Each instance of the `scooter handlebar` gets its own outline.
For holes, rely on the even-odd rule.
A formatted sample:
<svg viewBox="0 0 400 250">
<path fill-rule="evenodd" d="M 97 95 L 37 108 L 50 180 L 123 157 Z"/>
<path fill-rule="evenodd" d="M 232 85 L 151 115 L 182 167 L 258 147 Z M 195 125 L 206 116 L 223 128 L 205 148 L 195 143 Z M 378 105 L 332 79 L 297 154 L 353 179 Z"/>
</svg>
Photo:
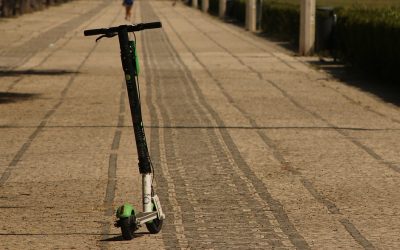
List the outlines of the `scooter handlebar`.
<svg viewBox="0 0 400 250">
<path fill-rule="evenodd" d="M 106 28 L 95 29 L 85 30 L 84 33 L 85 36 L 102 35 L 104 35 L 112 33 L 116 33 L 125 28 L 126 28 L 128 32 L 132 32 L 139 31 L 147 29 L 154 29 L 163 27 L 161 22 L 150 22 L 148 23 L 142 23 L 131 25 L 122 25 L 114 27 Z"/>
</svg>

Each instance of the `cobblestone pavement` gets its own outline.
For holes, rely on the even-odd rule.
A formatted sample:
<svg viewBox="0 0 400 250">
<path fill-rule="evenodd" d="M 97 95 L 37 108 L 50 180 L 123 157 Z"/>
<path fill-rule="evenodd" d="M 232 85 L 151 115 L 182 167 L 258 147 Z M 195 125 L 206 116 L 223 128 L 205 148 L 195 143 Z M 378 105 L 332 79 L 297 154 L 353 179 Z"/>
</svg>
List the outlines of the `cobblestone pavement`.
<svg viewBox="0 0 400 250">
<path fill-rule="evenodd" d="M 398 107 L 336 80 L 326 73 L 319 71 L 276 44 L 179 3 L 173 7 L 170 1 L 135 1 L 134 22 L 162 21 L 164 29 L 144 31 L 136 34 L 141 62 L 140 88 L 145 128 L 155 170 L 156 189 L 167 217 L 161 234 L 151 235 L 141 228 L 132 241 L 122 241 L 119 230 L 113 227 L 115 207 L 127 201 L 140 208 L 141 180 L 138 170 L 130 113 L 120 63 L 117 39 L 102 39 L 99 43 L 82 35 L 84 29 L 124 24 L 124 11 L 119 1 L 93 1 L 83 0 L 68 3 L 14 19 L 0 19 L 0 128 L 0 249 L 94 249 L 256 249 L 400 249 L 400 177 L 400 111 Z"/>
</svg>

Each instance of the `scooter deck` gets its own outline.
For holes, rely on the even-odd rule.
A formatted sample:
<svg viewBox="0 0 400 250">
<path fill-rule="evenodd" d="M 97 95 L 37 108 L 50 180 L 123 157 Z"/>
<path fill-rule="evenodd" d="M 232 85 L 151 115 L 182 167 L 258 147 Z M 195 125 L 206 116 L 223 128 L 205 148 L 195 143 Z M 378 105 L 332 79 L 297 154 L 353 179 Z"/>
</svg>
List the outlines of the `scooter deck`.
<svg viewBox="0 0 400 250">
<path fill-rule="evenodd" d="M 139 212 L 136 216 L 136 223 L 137 225 L 141 225 L 152 220 L 156 219 L 158 216 L 158 212 L 156 211 L 152 211 L 154 212 Z"/>
</svg>

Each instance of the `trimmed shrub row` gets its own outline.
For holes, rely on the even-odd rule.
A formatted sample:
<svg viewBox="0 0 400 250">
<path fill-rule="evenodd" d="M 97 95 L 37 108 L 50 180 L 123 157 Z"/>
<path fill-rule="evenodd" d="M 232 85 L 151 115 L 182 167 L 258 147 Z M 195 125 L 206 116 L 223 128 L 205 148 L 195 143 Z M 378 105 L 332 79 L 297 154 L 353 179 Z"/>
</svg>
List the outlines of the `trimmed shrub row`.
<svg viewBox="0 0 400 250">
<path fill-rule="evenodd" d="M 289 40 L 295 43 L 298 43 L 299 33 L 299 6 L 294 4 L 284 2 L 268 1 L 263 1 L 262 6 L 262 19 L 260 24 L 263 31 L 267 33 L 278 37 L 282 39 Z M 245 0 L 227 0 L 227 16 L 234 19 L 243 24 L 245 23 L 245 11 L 246 5 Z M 214 1 L 218 2 L 218 0 L 209 0 Z"/>
<path fill-rule="evenodd" d="M 209 0 L 209 8 L 208 12 L 213 15 L 218 15 L 219 11 L 219 0 Z"/>
<path fill-rule="evenodd" d="M 246 4 L 245 0 L 227 0 L 227 2 L 226 15 L 231 18 L 235 19 L 239 22 L 241 23 L 245 23 L 245 16 Z"/>
<path fill-rule="evenodd" d="M 40 10 L 51 5 L 67 2 L 67 0 L 0 0 L 0 17 L 10 17 L 24 14 L 39 10 Z"/>
<path fill-rule="evenodd" d="M 261 27 L 262 31 L 266 33 L 291 42 L 295 45 L 298 45 L 299 41 L 299 36 L 300 16 L 299 5 L 295 5 L 287 3 L 269 2 L 264 2 L 262 8 L 262 14 Z"/>
<path fill-rule="evenodd" d="M 341 9 L 337 10 L 338 18 L 336 29 L 338 37 L 338 54 L 340 59 L 368 72 L 372 73 L 383 79 L 393 82 L 398 81 L 399 76 L 397 75 L 400 63 L 400 8 L 373 9 L 361 8 Z"/>
</svg>

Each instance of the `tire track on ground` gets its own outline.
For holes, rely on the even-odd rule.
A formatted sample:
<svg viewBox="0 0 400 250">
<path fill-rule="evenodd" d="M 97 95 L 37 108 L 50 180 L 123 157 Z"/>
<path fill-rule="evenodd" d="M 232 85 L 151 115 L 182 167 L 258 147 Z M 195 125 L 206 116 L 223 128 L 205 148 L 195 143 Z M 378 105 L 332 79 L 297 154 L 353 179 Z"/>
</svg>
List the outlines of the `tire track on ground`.
<svg viewBox="0 0 400 250">
<path fill-rule="evenodd" d="M 310 248 L 303 238 L 296 230 L 291 222 L 289 221 L 287 216 L 283 209 L 282 205 L 277 201 L 273 199 L 266 188 L 262 183 L 250 170 L 249 166 L 245 163 L 240 154 L 238 154 L 238 150 L 234 150 L 236 147 L 233 142 L 226 130 L 221 131 L 224 142 L 229 149 L 230 153 L 233 157 L 233 159 L 240 169 L 243 175 L 248 181 L 247 183 L 255 189 L 260 197 L 262 197 L 262 202 L 266 202 L 271 208 L 273 215 L 280 225 L 281 230 L 288 236 L 293 245 L 305 249 Z M 185 75 L 189 77 L 189 81 L 191 85 L 196 85 L 192 87 L 196 90 L 197 99 L 199 99 L 202 107 L 210 113 L 214 120 L 219 124 L 223 124 L 221 119 L 205 100 L 196 82 L 191 75 L 190 71 L 186 67 L 179 57 L 176 51 L 173 51 L 177 58 L 185 69 Z M 164 36 L 164 40 L 168 43 L 171 48 L 173 48 L 165 34 L 163 32 Z M 230 143 L 228 142 L 230 137 Z"/>
<path fill-rule="evenodd" d="M 151 137 L 150 150 L 153 164 L 155 165 L 155 169 L 159 166 L 162 174 L 153 173 L 155 177 L 159 195 L 162 203 L 164 213 L 166 214 L 166 220 L 163 225 L 162 234 L 163 241 L 166 247 L 172 249 L 177 246 L 182 249 L 188 249 L 188 244 L 187 239 L 184 233 L 183 234 L 182 210 L 177 200 L 177 196 L 173 179 L 172 179 L 166 159 L 165 152 L 165 145 L 163 131 L 163 121 L 154 101 L 153 94 L 158 100 L 159 98 L 152 85 L 156 81 L 154 71 L 151 66 L 152 62 L 149 60 L 150 56 L 150 52 L 147 46 L 143 46 L 143 58 L 147 92 L 146 101 L 150 111 L 151 120 L 151 124 L 155 124 L 159 128 L 151 130 Z M 142 44 L 151 44 L 145 32 L 141 34 Z M 142 21 L 146 21 L 144 11 L 144 10 L 141 11 L 142 17 Z M 144 2 L 140 0 L 142 10 L 143 9 Z M 173 222 L 172 224 L 166 223 L 169 221 Z"/>
<path fill-rule="evenodd" d="M 207 171 L 202 171 L 208 173 L 215 173 L 207 177 L 206 180 L 212 180 L 218 183 L 219 178 L 215 179 L 215 176 L 228 176 L 223 178 L 223 183 L 225 187 L 220 188 L 223 189 L 233 188 L 227 193 L 234 194 L 240 194 L 240 199 L 236 200 L 231 203 L 225 202 L 229 205 L 237 201 L 242 206 L 235 209 L 228 209 L 231 211 L 243 211 L 236 217 L 247 218 L 243 220 L 248 221 L 253 226 L 249 228 L 245 228 L 242 222 L 237 228 L 243 227 L 245 231 L 252 231 L 254 237 L 261 239 L 267 239 L 270 247 L 278 247 L 289 246 L 290 242 L 286 240 L 284 234 L 280 229 L 272 227 L 275 223 L 273 218 L 273 214 L 270 212 L 271 208 L 264 203 L 253 186 L 234 163 L 233 159 L 225 145 L 223 139 L 217 129 L 202 130 L 209 152 L 213 161 L 212 168 Z M 207 124 L 212 123 L 213 118 L 207 112 L 207 110 L 202 109 L 198 99 L 195 95 L 195 90 L 191 88 L 187 72 L 185 72 L 185 76 L 182 88 L 187 88 L 186 92 L 180 96 L 187 96 L 186 101 L 187 105 L 192 106 L 188 110 L 195 110 L 197 114 L 198 119 L 197 123 L 205 122 Z M 168 46 L 170 54 L 175 60 L 175 65 L 179 65 L 180 70 L 184 70 L 184 68 L 174 52 L 174 51 L 164 35 L 163 39 Z M 210 221 L 218 221 L 226 215 L 215 212 L 216 216 Z M 230 166 L 232 171 L 224 172 L 222 166 Z M 254 199 L 242 194 L 250 193 L 255 194 Z M 256 232 L 260 226 L 265 228 L 260 232 Z M 187 153 L 188 149 L 183 149 L 183 152 Z M 193 184 L 197 181 L 193 179 Z M 216 234 L 219 232 L 214 232 L 211 234 Z M 225 198 L 230 195 L 224 195 Z M 232 224 L 232 221 L 226 224 Z M 231 225 L 233 229 L 236 226 Z M 168 78 L 167 74 L 164 78 Z M 283 246 L 281 242 L 285 242 Z M 250 247 L 247 243 L 246 247 Z M 233 171 L 236 175 L 232 174 Z M 262 226 L 258 223 L 262 223 Z"/>
<path fill-rule="evenodd" d="M 223 242 L 223 238 L 216 241 L 216 235 L 221 234 L 220 226 L 229 224 L 233 228 L 241 228 L 246 232 L 250 232 L 254 237 L 267 240 L 270 246 L 283 247 L 279 238 L 272 229 L 268 229 L 258 232 L 257 229 L 266 226 L 271 228 L 271 223 L 262 215 L 263 211 L 254 212 L 248 207 L 260 207 L 237 187 L 247 186 L 238 176 L 230 174 L 223 170 L 222 164 L 228 165 L 229 160 L 227 156 L 221 156 L 215 152 L 223 152 L 222 147 L 219 142 L 212 146 L 210 137 L 215 137 L 212 132 L 201 129 L 199 133 L 193 133 L 190 131 L 179 131 L 169 130 L 164 135 L 164 140 L 168 146 L 167 153 L 167 161 L 175 167 L 171 171 L 173 173 L 173 182 L 184 188 L 186 195 L 180 194 L 179 202 L 183 204 L 185 212 L 183 215 L 184 219 L 189 230 L 185 230 L 189 240 L 190 246 L 201 246 L 201 248 L 207 248 L 210 244 L 218 242 Z M 229 190 L 229 193 L 242 193 L 241 199 L 225 203 L 230 205 L 237 202 L 241 205 L 234 209 L 229 210 L 238 217 L 242 217 L 242 220 L 234 220 L 229 223 L 225 224 L 227 215 L 224 210 L 219 212 L 207 213 L 201 212 L 210 210 L 209 206 L 200 209 L 201 203 L 194 197 L 201 197 L 203 194 L 196 194 L 196 190 L 199 192 L 196 182 L 197 178 L 193 178 L 193 175 L 208 181 L 218 182 L 215 176 L 226 176 L 223 181 L 223 189 Z M 189 110 L 194 110 L 196 123 L 209 122 L 199 119 L 207 116 L 188 100 L 193 100 L 192 92 L 188 88 L 187 78 L 184 78 L 184 73 L 179 74 L 173 73 L 174 76 L 172 80 L 170 74 L 163 75 L 164 70 L 158 70 L 151 74 L 156 77 L 158 88 L 157 99 L 160 103 L 159 107 L 164 121 L 168 124 L 173 124 L 171 112 L 161 93 L 168 93 L 169 81 L 177 81 L 182 82 L 182 86 L 177 87 L 174 91 L 185 90 L 180 96 L 188 97 L 181 99 Z M 207 149 L 207 154 L 211 155 L 210 160 L 208 157 L 201 162 L 204 167 L 199 175 L 195 169 L 185 169 L 183 162 L 187 165 L 195 164 L 195 161 L 190 164 L 192 156 L 185 155 L 192 150 L 185 147 L 189 146 L 183 138 L 190 138 Z M 193 234 L 194 228 L 187 224 L 194 222 L 200 235 Z M 216 197 L 221 194 L 214 192 L 212 188 L 207 197 Z M 166 49 L 163 47 L 160 51 L 168 51 L 170 56 L 174 56 L 170 48 Z M 250 222 L 252 226 L 248 227 L 242 223 L 243 219 Z M 163 67 L 171 63 L 171 60 L 159 63 Z M 174 60 L 173 64 L 167 67 L 172 68 L 180 63 Z M 261 243 L 257 242 L 253 247 L 257 247 Z M 264 207 L 265 210 L 270 210 L 270 207 Z M 157 63 L 153 62 L 153 64 L 157 69 Z M 246 244 L 244 241 L 237 244 Z M 159 40 L 155 36 L 153 40 Z M 189 178 L 192 182 L 185 180 Z M 246 233 L 241 234 L 242 238 Z M 250 190 L 246 193 L 254 191 Z M 260 225 L 261 221 L 263 226 Z"/>
<path fill-rule="evenodd" d="M 276 144 L 262 131 L 257 131 L 257 133 L 267 146 L 269 146 L 273 151 L 274 157 L 287 169 L 294 174 L 300 176 L 303 185 L 315 199 L 326 207 L 333 214 L 340 214 L 339 210 L 335 204 L 329 200 L 319 192 L 317 190 L 309 180 L 302 176 L 300 172 L 295 169 L 284 157 L 280 152 Z M 261 80 L 267 81 L 280 91 L 280 92 L 296 106 L 328 124 L 333 129 L 355 144 L 360 147 L 377 160 L 383 160 L 370 149 L 358 142 L 343 131 L 337 128 L 331 123 L 314 112 L 307 109 L 296 101 L 274 82 L 264 79 L 260 73 L 244 63 L 240 58 L 233 54 L 227 49 L 217 42 L 207 34 L 199 29 L 196 25 L 191 22 L 188 18 L 183 17 L 205 36 L 215 43 L 243 65 L 247 67 L 252 71 L 258 75 Z M 199 64 L 200 64 L 221 90 L 224 95 L 229 101 L 242 115 L 248 119 L 251 125 L 256 127 L 258 126 L 256 122 L 247 112 L 234 102 L 234 100 L 223 87 L 221 82 L 215 77 L 212 74 L 196 55 L 194 52 L 180 36 L 170 23 L 169 24 L 180 40 L 190 52 Z M 362 246 L 366 248 L 373 246 L 348 219 L 340 219 L 339 221 L 353 238 Z M 168 19 L 164 15 L 164 19 Z M 357 231 L 359 233 L 353 233 Z M 387 163 L 392 165 L 391 163 Z"/>
</svg>

